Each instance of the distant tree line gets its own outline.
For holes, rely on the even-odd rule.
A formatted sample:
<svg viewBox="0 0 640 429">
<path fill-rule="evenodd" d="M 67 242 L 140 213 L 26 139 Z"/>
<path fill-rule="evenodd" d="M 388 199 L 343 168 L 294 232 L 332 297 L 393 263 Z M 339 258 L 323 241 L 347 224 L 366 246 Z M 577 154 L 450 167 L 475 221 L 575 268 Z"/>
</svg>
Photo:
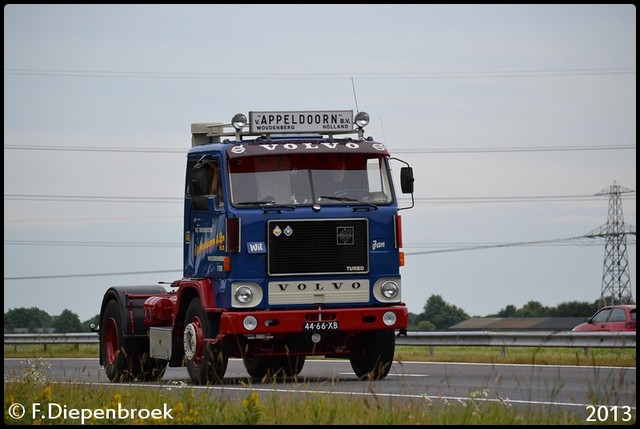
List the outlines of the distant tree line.
<svg viewBox="0 0 640 429">
<path fill-rule="evenodd" d="M 59 316 L 51 316 L 44 311 L 35 307 L 11 309 L 4 313 L 4 333 L 11 333 L 25 332 L 30 333 L 52 332 L 59 333 L 70 333 L 89 332 L 91 324 L 99 325 L 99 313 L 87 321 L 81 322 L 78 315 L 66 309 Z M 446 303 L 440 295 L 432 295 L 427 300 L 420 314 L 409 313 L 409 330 L 443 330 L 471 318 L 465 311 L 452 304 Z M 588 317 L 594 314 L 600 307 L 600 299 L 596 299 L 593 303 L 576 301 L 564 302 L 555 307 L 547 307 L 536 301 L 530 301 L 521 308 L 512 305 L 508 305 L 495 314 L 484 316 L 485 317 L 516 318 L 541 317 Z"/>
<path fill-rule="evenodd" d="M 547 307 L 536 301 L 530 301 L 519 309 L 513 305 L 508 305 L 495 314 L 474 317 L 522 318 L 537 317 L 588 317 L 594 314 L 600 307 L 600 298 L 591 303 L 575 301 L 565 302 L 555 307 Z M 454 305 L 446 303 L 440 295 L 432 295 L 427 300 L 422 313 L 418 314 L 409 313 L 409 330 L 443 330 L 471 318 L 466 312 Z"/>
<path fill-rule="evenodd" d="M 29 308 L 21 308 L 11 309 L 4 313 L 4 333 L 47 333 L 51 332 L 58 333 L 74 333 L 87 332 L 91 331 L 90 326 L 92 322 L 97 326 L 99 322 L 99 314 L 84 322 L 81 322 L 77 314 L 67 309 L 63 310 L 61 314 L 57 316 L 51 316 L 46 312 L 35 307 Z"/>
</svg>

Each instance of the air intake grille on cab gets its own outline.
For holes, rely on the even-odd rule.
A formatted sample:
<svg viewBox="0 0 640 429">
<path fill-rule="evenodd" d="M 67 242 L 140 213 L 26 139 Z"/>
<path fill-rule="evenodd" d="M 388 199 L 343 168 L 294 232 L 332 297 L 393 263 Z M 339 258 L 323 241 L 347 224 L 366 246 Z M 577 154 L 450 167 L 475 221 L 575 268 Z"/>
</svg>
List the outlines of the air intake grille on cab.
<svg viewBox="0 0 640 429">
<path fill-rule="evenodd" d="M 327 220 L 272 220 L 267 222 L 268 270 L 269 275 L 318 274 L 349 274 L 368 273 L 369 269 L 368 248 L 368 219 L 329 219 Z"/>
</svg>

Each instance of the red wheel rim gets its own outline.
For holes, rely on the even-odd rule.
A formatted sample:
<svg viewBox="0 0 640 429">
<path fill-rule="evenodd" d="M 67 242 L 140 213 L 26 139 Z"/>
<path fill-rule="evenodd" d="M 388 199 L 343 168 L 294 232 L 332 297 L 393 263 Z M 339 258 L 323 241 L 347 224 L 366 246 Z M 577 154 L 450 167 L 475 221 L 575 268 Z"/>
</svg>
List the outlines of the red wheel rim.
<svg viewBox="0 0 640 429">
<path fill-rule="evenodd" d="M 109 364 L 113 364 L 115 361 L 117 352 L 119 348 L 118 338 L 117 324 L 113 317 L 108 319 L 107 324 L 103 334 L 104 336 L 104 347 L 106 363 Z"/>
</svg>

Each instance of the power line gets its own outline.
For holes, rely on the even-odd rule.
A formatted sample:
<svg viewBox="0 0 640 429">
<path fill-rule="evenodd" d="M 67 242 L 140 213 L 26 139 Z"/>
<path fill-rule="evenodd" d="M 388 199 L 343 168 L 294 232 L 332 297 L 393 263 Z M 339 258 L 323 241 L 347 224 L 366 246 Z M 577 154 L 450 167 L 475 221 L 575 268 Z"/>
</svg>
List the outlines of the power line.
<svg viewBox="0 0 640 429">
<path fill-rule="evenodd" d="M 549 152 L 572 151 L 590 151 L 613 150 L 623 150 L 636 149 L 636 145 L 591 145 L 589 146 L 560 146 L 538 147 L 506 147 L 484 148 L 435 148 L 413 149 L 394 149 L 392 152 L 400 154 L 440 154 L 463 153 L 498 153 L 537 152 Z"/>
<path fill-rule="evenodd" d="M 482 203 L 511 203 L 550 202 L 559 201 L 564 202 L 587 201 L 595 201 L 603 198 L 595 193 L 591 195 L 567 195 L 545 196 L 500 196 L 478 197 L 415 197 L 415 201 L 420 203 L 439 204 L 463 203 L 467 204 Z M 83 196 L 61 195 L 14 194 L 4 194 L 4 200 L 51 201 L 96 202 L 116 202 L 139 203 L 184 203 L 183 197 L 170 197 L 122 196 Z M 628 198 L 635 199 L 635 191 L 630 194 L 623 197 Z M 398 200 L 402 201 L 403 197 Z"/>
<path fill-rule="evenodd" d="M 507 196 L 485 197 L 415 197 L 414 200 L 417 203 L 442 204 L 464 204 L 487 203 L 518 203 L 541 202 L 564 202 L 587 201 L 595 201 L 603 199 L 599 196 L 594 194 L 592 195 L 569 195 L 547 196 Z M 630 195 L 625 198 L 636 198 Z M 399 200 L 409 200 L 404 197 Z"/>
<path fill-rule="evenodd" d="M 181 273 L 183 272 L 182 268 L 177 270 L 169 270 L 147 271 L 125 272 L 113 273 L 75 274 L 57 275 L 35 276 L 4 277 L 4 280 L 36 280 L 43 279 L 66 278 L 91 277 L 115 276 L 124 275 L 156 274 L 161 273 Z"/>
<path fill-rule="evenodd" d="M 136 153 L 186 153 L 189 148 L 184 149 L 170 148 L 141 148 L 119 147 L 97 147 L 75 146 L 60 146 L 38 145 L 5 145 L 3 149 L 14 150 L 41 151 L 60 151 L 83 152 L 113 152 Z"/>
<path fill-rule="evenodd" d="M 477 250 L 495 248 L 526 246 L 547 245 L 586 239 L 594 238 L 586 235 L 573 237 L 557 239 L 543 240 L 523 242 L 516 242 L 492 244 L 445 249 L 439 250 L 415 252 L 405 252 L 405 256 L 429 254 L 454 252 L 459 251 Z"/>
<path fill-rule="evenodd" d="M 495 248 L 531 246 L 550 245 L 558 245 L 565 243 L 573 242 L 573 245 L 585 245 L 580 243 L 580 240 L 592 239 L 592 241 L 598 237 L 587 235 L 575 237 L 556 239 L 520 242 L 499 243 L 493 244 L 486 244 L 430 251 L 410 252 L 405 252 L 405 256 L 419 255 L 441 253 L 447 253 L 459 251 L 480 250 Z M 31 276 L 4 277 L 4 280 L 31 280 L 61 278 L 92 277 L 127 275 L 152 274 L 163 273 L 175 273 L 182 272 L 182 270 L 159 270 L 155 271 L 120 272 L 112 273 L 93 273 L 77 274 L 55 275 Z M 5 244 L 30 244 L 35 245 L 39 243 L 47 243 L 47 245 L 65 245 L 69 244 L 78 245 L 126 245 L 129 247 L 136 245 L 148 245 L 149 243 L 98 243 L 76 242 L 57 242 L 53 241 L 43 242 L 21 242 L 17 240 L 8 240 L 10 243 L 5 242 Z M 429 246 L 427 245 L 415 244 L 412 246 Z M 173 246 L 169 243 L 163 243 L 168 246 Z M 162 243 L 150 243 L 152 244 L 162 244 Z"/>
<path fill-rule="evenodd" d="M 15 240 L 4 240 L 4 245 L 20 245 L 43 246 L 53 246 L 76 247 L 125 247 L 148 248 L 182 247 L 182 244 L 178 243 L 165 243 L 143 242 L 99 242 L 91 241 L 93 242 L 75 241 L 57 241 L 53 240 L 45 241 Z"/>
<path fill-rule="evenodd" d="M 59 218 L 55 219 L 50 217 L 43 219 L 32 218 L 8 219 L 5 217 L 4 222 L 5 224 L 10 223 L 66 223 L 74 223 L 76 224 L 81 223 L 100 223 L 120 221 L 136 221 L 145 220 L 143 221 L 166 219 L 182 219 L 182 216 L 175 215 L 177 216 L 147 216 L 143 217 L 133 216 L 95 217 L 73 218 Z"/>
<path fill-rule="evenodd" d="M 80 196 L 58 195 L 38 195 L 16 194 L 4 194 L 4 200 L 20 200 L 43 201 L 65 201 L 88 202 L 116 202 L 139 203 L 182 203 L 184 198 L 162 197 L 137 197 L 115 196 Z"/>
<path fill-rule="evenodd" d="M 617 145 L 596 145 L 574 146 L 508 147 L 464 148 L 418 148 L 394 149 L 393 153 L 404 154 L 432 154 L 497 153 L 540 152 L 583 151 L 628 150 L 636 150 L 636 145 L 630 144 L 628 145 L 621 144 Z M 188 149 L 168 148 L 142 148 L 120 147 L 101 147 L 67 146 L 29 145 L 4 145 L 4 150 L 48 151 L 91 152 L 132 153 L 186 153 Z"/>
<path fill-rule="evenodd" d="M 442 248 L 454 249 L 453 250 L 470 247 L 477 248 L 484 248 L 485 245 L 490 247 L 505 244 L 503 243 L 451 243 L 441 242 L 443 243 L 415 244 L 404 244 L 403 249 L 435 248 L 439 249 Z M 521 244 L 522 247 L 530 246 L 535 247 L 577 246 L 600 246 L 601 244 L 596 242 L 588 243 L 562 242 L 542 243 L 535 242 L 527 244 Z"/>
<path fill-rule="evenodd" d="M 500 70 L 478 71 L 413 72 L 367 73 L 284 73 L 226 72 L 212 73 L 172 72 L 128 71 L 89 70 L 32 69 L 22 68 L 4 68 L 4 75 L 62 77 L 105 78 L 154 79 L 194 79 L 217 80 L 335 80 L 356 78 L 366 80 L 458 79 L 482 79 L 581 76 L 623 75 L 636 73 L 636 69 L 631 67 L 613 68 L 554 69 L 524 70 Z"/>
<path fill-rule="evenodd" d="M 89 242 L 85 241 L 27 240 L 4 240 L 4 245 L 29 246 L 40 246 L 85 247 L 92 247 L 155 248 L 179 248 L 183 246 L 181 243 L 137 242 L 99 242 L 93 241 Z M 439 248 L 443 247 L 460 248 L 472 247 L 477 248 L 490 247 L 499 245 L 503 245 L 506 243 L 451 243 L 441 242 L 439 243 L 412 243 L 403 245 L 405 249 L 412 248 Z M 600 245 L 593 240 L 589 240 L 592 242 L 586 244 L 571 242 L 533 242 L 518 245 L 547 246 L 552 246 L 561 245 L 565 246 L 584 245 Z M 586 236 L 586 238 L 598 238 L 596 237 Z"/>
</svg>

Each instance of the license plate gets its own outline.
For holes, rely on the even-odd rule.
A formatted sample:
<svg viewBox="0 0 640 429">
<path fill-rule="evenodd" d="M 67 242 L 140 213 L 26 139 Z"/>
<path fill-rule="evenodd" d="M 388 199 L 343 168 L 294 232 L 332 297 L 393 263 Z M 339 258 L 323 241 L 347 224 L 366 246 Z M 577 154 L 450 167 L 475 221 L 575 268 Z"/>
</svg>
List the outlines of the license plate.
<svg viewBox="0 0 640 429">
<path fill-rule="evenodd" d="M 315 322 L 305 322 L 303 325 L 303 331 L 331 331 L 339 329 L 339 321 L 317 321 Z"/>
</svg>

